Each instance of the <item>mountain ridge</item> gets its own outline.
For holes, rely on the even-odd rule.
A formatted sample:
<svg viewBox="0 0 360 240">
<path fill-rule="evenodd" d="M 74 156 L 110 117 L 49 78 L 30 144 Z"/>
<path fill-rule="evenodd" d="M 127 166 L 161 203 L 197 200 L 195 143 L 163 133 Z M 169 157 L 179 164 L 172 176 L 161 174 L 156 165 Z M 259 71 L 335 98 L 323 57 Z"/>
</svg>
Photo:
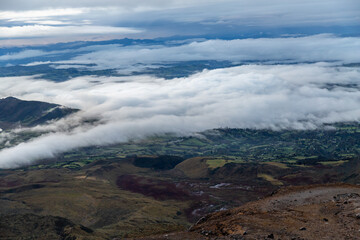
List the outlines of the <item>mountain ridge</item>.
<svg viewBox="0 0 360 240">
<path fill-rule="evenodd" d="M 5 98 L 0 99 L 0 128 L 5 130 L 14 128 L 19 126 L 22 127 L 30 127 L 46 123 L 47 121 L 59 119 L 76 112 L 80 110 L 76 109 L 70 108 L 56 104 L 38 101 L 29 101 L 21 100 L 14 97 L 10 96 Z"/>
</svg>

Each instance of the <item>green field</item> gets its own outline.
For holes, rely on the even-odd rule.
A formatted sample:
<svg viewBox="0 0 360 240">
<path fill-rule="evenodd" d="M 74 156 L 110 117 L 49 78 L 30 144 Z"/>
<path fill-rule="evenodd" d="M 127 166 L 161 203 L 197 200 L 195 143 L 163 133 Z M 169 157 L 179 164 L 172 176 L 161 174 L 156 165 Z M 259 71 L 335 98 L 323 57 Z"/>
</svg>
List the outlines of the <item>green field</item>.
<svg viewBox="0 0 360 240">
<path fill-rule="evenodd" d="M 63 168 L 76 169 L 96 160 L 125 158 L 129 156 L 160 155 L 172 155 L 179 156 L 185 159 L 195 157 L 210 157 L 214 159 L 207 162 L 210 168 L 221 167 L 228 163 L 264 162 L 268 165 L 271 161 L 273 166 L 284 167 L 314 165 L 319 164 L 328 165 L 332 162 L 345 161 L 358 158 L 360 154 L 360 123 L 339 123 L 332 126 L 336 129 L 330 130 L 323 128 L 315 130 L 285 130 L 277 131 L 265 129 L 261 130 L 247 129 L 219 129 L 207 131 L 200 133 L 201 137 L 190 136 L 186 137 L 180 137 L 170 134 L 152 136 L 148 138 L 110 146 L 100 147 L 91 147 L 83 148 L 62 154 L 51 160 L 49 165 L 48 160 L 39 162 L 39 168 Z M 37 135 L 24 132 L 13 140 L 14 144 L 36 137 Z M 4 142 L 0 148 L 5 147 Z"/>
</svg>

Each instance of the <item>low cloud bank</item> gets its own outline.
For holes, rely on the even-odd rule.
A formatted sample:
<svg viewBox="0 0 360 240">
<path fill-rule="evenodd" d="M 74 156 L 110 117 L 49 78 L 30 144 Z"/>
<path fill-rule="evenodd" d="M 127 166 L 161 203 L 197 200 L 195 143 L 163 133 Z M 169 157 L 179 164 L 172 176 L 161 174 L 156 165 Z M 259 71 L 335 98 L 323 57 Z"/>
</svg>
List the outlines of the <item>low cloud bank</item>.
<svg viewBox="0 0 360 240">
<path fill-rule="evenodd" d="M 166 80 L 148 76 L 114 77 L 80 77 L 64 82 L 58 83 L 26 77 L 1 78 L 0 93 L 1 98 L 10 95 L 27 100 L 37 100 L 57 103 L 70 107 L 79 108 L 83 110 L 69 118 L 64 119 L 46 126 L 38 126 L 31 131 L 51 131 L 35 139 L 0 151 L 0 168 L 9 168 L 21 166 L 42 158 L 49 158 L 66 151 L 81 147 L 96 145 L 106 145 L 168 132 L 186 134 L 221 127 L 241 128 L 304 129 L 313 129 L 324 123 L 331 123 L 341 121 L 360 121 L 360 115 L 360 70 L 356 68 L 338 67 L 323 63 L 315 64 L 281 65 L 266 66 L 262 65 L 249 65 L 201 72 L 190 77 Z M 82 118 L 91 118 L 95 116 L 100 119 L 95 125 L 80 125 Z"/>
<path fill-rule="evenodd" d="M 275 38 L 241 39 L 227 40 L 213 40 L 195 39 L 185 43 L 164 42 L 157 45 L 136 45 L 124 46 L 120 44 L 114 44 L 98 45 L 53 51 L 45 50 L 26 50 L 14 53 L 8 53 L 0 56 L 0 61 L 25 60 L 24 66 L 33 66 L 41 64 L 49 64 L 56 69 L 76 68 L 93 70 L 116 69 L 120 73 L 127 74 L 132 72 L 141 71 L 147 68 L 158 68 L 170 63 L 193 61 L 229 61 L 235 64 L 240 63 L 261 63 L 274 64 L 279 63 L 283 64 L 294 63 L 327 62 L 349 63 L 360 62 L 360 55 L 354 50 L 360 48 L 360 37 L 337 37 L 333 35 L 326 34 L 303 37 Z M 54 55 L 58 60 L 54 61 Z"/>
<path fill-rule="evenodd" d="M 289 63 L 331 61 L 337 61 L 343 63 L 360 62 L 360 55 L 353 50 L 360 48 L 360 38 L 356 37 L 341 38 L 330 35 L 317 35 L 306 37 L 245 39 L 225 40 L 210 40 L 198 42 L 194 42 L 178 46 L 140 46 L 142 45 L 124 47 L 115 45 L 111 46 L 103 46 L 103 49 L 99 48 L 90 53 L 79 55 L 70 60 L 66 61 L 56 62 L 70 68 L 69 64 L 97 64 L 91 69 L 117 69 L 128 72 L 130 68 L 135 71 L 147 67 L 158 64 L 182 61 L 213 60 L 239 62 L 248 62 Z"/>
</svg>

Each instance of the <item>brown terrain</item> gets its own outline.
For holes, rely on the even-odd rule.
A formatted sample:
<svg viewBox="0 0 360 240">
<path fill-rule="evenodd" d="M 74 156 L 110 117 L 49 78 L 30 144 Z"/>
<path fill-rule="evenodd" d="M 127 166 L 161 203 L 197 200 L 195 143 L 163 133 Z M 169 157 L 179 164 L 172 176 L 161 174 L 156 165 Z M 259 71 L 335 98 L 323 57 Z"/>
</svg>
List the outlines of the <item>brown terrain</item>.
<svg viewBox="0 0 360 240">
<path fill-rule="evenodd" d="M 160 170 L 142 161 L 140 166 L 137 158 L 120 158 L 109 160 L 98 160 L 77 169 L 57 168 L 0 170 L 0 239 L 356 239 L 360 239 L 360 187 L 352 184 L 358 182 L 358 160 L 350 161 L 339 166 L 304 166 L 285 167 L 281 165 L 255 163 L 235 164 L 231 163 L 212 169 L 206 163 L 207 158 L 190 158 L 178 164 L 176 158 L 173 165 Z M 170 156 L 159 161 L 171 161 Z M 333 183 L 346 181 L 348 184 Z"/>
<path fill-rule="evenodd" d="M 148 239 L 295 239 L 360 239 L 360 186 L 343 184 L 330 184 L 328 185 L 316 185 L 304 187 L 291 187 L 280 190 L 273 195 L 260 200 L 248 203 L 240 207 L 225 211 L 222 211 L 208 215 L 202 218 L 186 232 L 152 237 L 153 238 L 142 238 L 143 240 Z"/>
</svg>

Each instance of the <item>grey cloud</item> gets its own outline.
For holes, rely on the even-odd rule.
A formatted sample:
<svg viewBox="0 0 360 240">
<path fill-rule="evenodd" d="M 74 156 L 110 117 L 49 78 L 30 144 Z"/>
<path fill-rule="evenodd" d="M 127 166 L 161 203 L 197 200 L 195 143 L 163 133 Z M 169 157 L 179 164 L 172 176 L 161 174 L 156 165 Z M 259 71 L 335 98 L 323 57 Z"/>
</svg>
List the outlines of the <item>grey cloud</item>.
<svg viewBox="0 0 360 240">
<path fill-rule="evenodd" d="M 191 0 L 135 0 L 131 1 L 125 0 L 79 0 L 75 1 L 69 0 L 55 0 L 51 1 L 41 0 L 32 0 L 31 2 L 26 0 L 14 0 L 10 1 L 1 1 L 0 6 L 2 10 L 29 10 L 38 9 L 61 8 L 70 8 L 93 7 L 120 7 L 129 9 L 154 8 L 184 7 L 188 6 L 201 5 L 217 2 L 216 0 L 200 0 L 195 2 Z M 222 3 L 230 1 L 226 0 Z"/>
<path fill-rule="evenodd" d="M 59 83 L 36 79 L 20 77 L 1 79 L 0 96 L 12 95 L 25 99 L 32 99 L 59 103 L 64 105 L 84 109 L 79 114 L 48 126 L 39 127 L 33 131 L 49 129 L 51 133 L 25 143 L 0 151 L 0 167 L 4 168 L 15 167 L 42 158 L 46 158 L 75 148 L 94 145 L 104 145 L 122 142 L 155 134 L 170 132 L 185 134 L 221 127 L 252 128 L 267 128 L 280 129 L 284 128 L 305 129 L 313 129 L 324 123 L 331 123 L 339 121 L 360 121 L 360 88 L 341 87 L 347 84 L 359 85 L 360 70 L 355 68 L 334 67 L 329 64 L 311 64 L 267 66 L 251 65 L 201 72 L 186 78 L 178 78 L 169 81 L 148 76 L 118 77 L 82 77 Z M 93 126 L 82 126 L 76 123 L 80 118 L 95 116 L 101 118 L 100 123 Z M 341 86 L 330 89 L 325 86 L 330 83 Z"/>
<path fill-rule="evenodd" d="M 360 5 L 358 1 L 352 0 L 321 0 L 315 1 L 305 0 L 275 0 L 270 3 L 266 0 L 249 1 L 243 0 L 204 1 L 176 0 L 170 1 L 160 0 L 114 1 L 116 0 L 70 1 L 66 0 L 60 1 L 52 1 L 36 0 L 32 1 L 18 0 L 0 2 L 0 19 L 8 19 L 9 25 L 3 27 L 17 27 L 16 31 L 24 31 L 21 26 L 36 22 L 41 23 L 45 26 L 51 26 L 61 29 L 61 23 L 71 26 L 79 26 L 84 27 L 83 31 L 94 26 L 139 28 L 145 30 L 134 35 L 140 38 L 148 37 L 195 34 L 207 34 L 212 33 L 221 35 L 225 28 L 233 34 L 241 34 L 243 29 L 249 27 L 260 27 L 264 31 L 281 27 L 336 26 L 358 26 L 360 19 Z M 23 36 L 14 34 L 5 36 L 11 38 Z M 67 31 L 74 36 L 78 36 L 77 31 Z M 100 36 L 102 32 L 95 32 L 93 36 Z M 355 27 L 352 33 L 357 31 Z"/>
<path fill-rule="evenodd" d="M 196 6 L 196 4 L 190 7 L 186 11 L 182 9 L 168 9 L 165 11 L 158 11 L 154 13 L 148 12 L 146 16 L 153 20 L 155 19 L 165 21 L 171 20 L 181 22 L 201 22 L 209 24 L 214 24 L 240 26 L 265 26 L 269 27 L 280 26 L 287 26 L 291 25 L 296 26 L 314 24 L 318 25 L 345 24 L 358 24 L 359 19 L 360 7 L 359 2 L 352 0 L 340 2 L 336 0 L 322 1 L 302 1 L 296 0 L 292 1 L 280 0 L 276 0 L 271 2 L 264 0 L 252 1 L 248 0 L 238 1 L 210 2 L 205 5 Z M 133 22 L 140 15 L 134 15 Z"/>
</svg>

